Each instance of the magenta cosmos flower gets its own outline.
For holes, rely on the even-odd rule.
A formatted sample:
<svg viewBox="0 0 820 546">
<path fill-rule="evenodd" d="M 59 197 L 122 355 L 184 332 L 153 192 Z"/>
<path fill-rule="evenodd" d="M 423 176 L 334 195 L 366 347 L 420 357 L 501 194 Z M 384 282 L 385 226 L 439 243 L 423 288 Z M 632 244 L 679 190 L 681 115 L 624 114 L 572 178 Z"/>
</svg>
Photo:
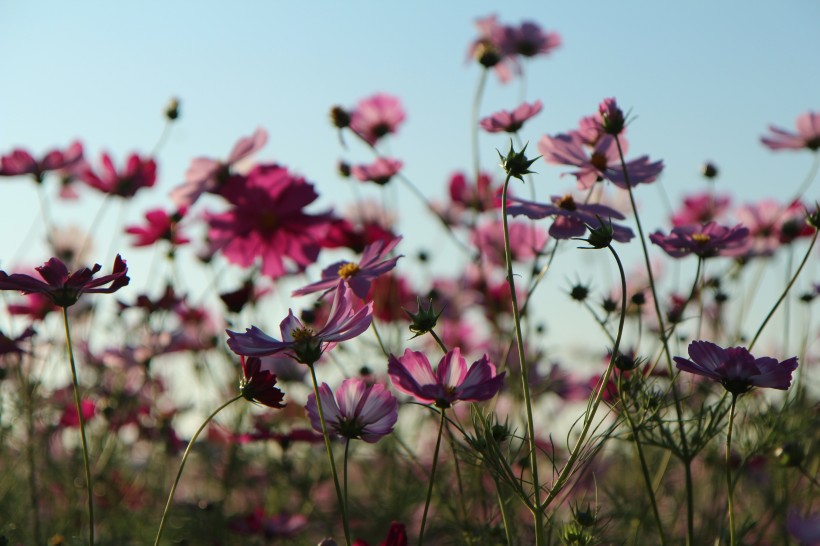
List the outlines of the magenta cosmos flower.
<svg viewBox="0 0 820 546">
<path fill-rule="evenodd" d="M 704 224 L 719 219 L 724 216 L 729 207 L 731 200 L 729 196 L 719 195 L 704 192 L 686 197 L 677 212 L 674 213 L 671 219 L 672 226 L 683 226 L 693 224 Z"/>
<path fill-rule="evenodd" d="M 109 154 L 103 152 L 101 162 L 101 170 L 98 175 L 87 163 L 84 168 L 77 173 L 78 178 L 90 186 L 104 193 L 125 198 L 133 197 L 139 189 L 146 187 L 152 187 L 156 181 L 156 162 L 150 158 L 143 158 L 134 152 L 129 156 L 124 167 L 120 171 L 116 168 Z"/>
<path fill-rule="evenodd" d="M 707 377 L 722 384 L 733 395 L 743 394 L 754 387 L 787 390 L 790 386 L 793 372 L 798 366 L 798 357 L 793 357 L 781 362 L 769 357 L 754 358 L 744 347 L 721 348 L 713 343 L 705 341 L 693 341 L 689 346 L 688 351 L 690 358 L 674 357 L 678 369 L 691 373 Z"/>
<path fill-rule="evenodd" d="M 319 197 L 313 187 L 302 178 L 291 175 L 286 168 L 278 165 L 257 165 L 248 175 L 241 188 L 230 192 L 229 200 L 233 206 L 229 211 L 219 214 L 211 214 L 207 216 L 210 225 L 209 236 L 215 248 L 221 250 L 227 261 L 247 268 L 261 259 L 261 273 L 276 280 L 294 270 L 301 271 L 318 257 L 322 242 L 329 228 L 330 214 L 326 213 L 316 215 L 306 213 L 302 210 Z M 286 261 L 296 267 L 287 268 Z"/>
<path fill-rule="evenodd" d="M 179 231 L 178 224 L 187 211 L 187 207 L 183 207 L 178 211 L 170 215 L 162 209 L 156 209 L 149 211 L 145 214 L 146 224 L 141 226 L 138 225 L 128 226 L 124 232 L 136 236 L 132 246 L 138 247 L 143 246 L 150 246 L 160 240 L 168 240 L 172 245 L 176 246 L 188 243 L 190 240 L 181 235 Z"/>
<path fill-rule="evenodd" d="M 185 182 L 173 190 L 170 195 L 175 204 L 179 207 L 192 205 L 204 192 L 216 192 L 220 186 L 226 182 L 230 175 L 230 168 L 238 162 L 259 150 L 264 146 L 268 138 L 268 134 L 263 128 L 258 128 L 251 136 L 239 138 L 225 161 L 220 161 L 204 157 L 194 158 L 185 174 Z"/>
<path fill-rule="evenodd" d="M 769 126 L 772 135 L 761 137 L 761 141 L 764 145 L 773 150 L 779 150 L 784 149 L 797 150 L 805 148 L 816 152 L 820 147 L 820 112 L 809 111 L 799 116 L 796 121 L 797 134 L 774 126 Z"/>
<path fill-rule="evenodd" d="M 595 229 L 605 226 L 613 228 L 612 238 L 619 242 L 628 242 L 634 235 L 630 228 L 609 222 L 612 219 L 622 220 L 626 217 L 616 210 L 601 204 L 585 204 L 576 202 L 572 196 L 568 194 L 564 196 L 552 196 L 552 204 L 544 204 L 523 200 L 516 200 L 507 208 L 509 215 L 524 215 L 531 219 L 540 219 L 553 215 L 555 219 L 549 230 L 549 235 L 557 239 L 566 239 L 583 236 L 589 226 Z"/>
<path fill-rule="evenodd" d="M 412 396 L 424 404 L 432 403 L 442 409 L 448 408 L 458 401 L 478 402 L 490 399 L 502 388 L 505 372 L 497 375 L 495 366 L 490 362 L 487 353 L 468 368 L 465 360 L 462 356 L 459 348 L 453 348 L 443 357 L 434 373 L 426 356 L 422 353 L 407 349 L 402 357 L 389 356 L 388 373 L 396 389 Z"/>
<path fill-rule="evenodd" d="M 339 286 L 340 281 L 347 284 L 355 295 L 362 299 L 366 298 L 372 282 L 375 278 L 393 269 L 401 255 L 388 259 L 389 255 L 402 238 L 398 237 L 389 242 L 379 241 L 369 245 L 364 249 L 361 259 L 358 263 L 344 261 L 336 262 L 323 270 L 321 280 L 294 291 L 292 296 L 299 296 L 322 291 L 329 291 Z"/>
<path fill-rule="evenodd" d="M 240 383 L 240 392 L 244 398 L 250 401 L 254 401 L 266 406 L 273 408 L 282 408 L 286 405 L 282 403 L 284 393 L 279 388 L 275 387 L 277 379 L 276 375 L 267 370 L 263 370 L 261 359 L 257 357 L 249 357 L 241 356 L 241 364 L 243 373 L 243 377 Z"/>
<path fill-rule="evenodd" d="M 484 130 L 490 133 L 506 132 L 511 133 L 515 133 L 522 127 L 525 122 L 542 111 L 542 102 L 538 100 L 531 104 L 525 102 L 512 111 L 502 110 L 482 119 L 479 124 Z"/>
<path fill-rule="evenodd" d="M 102 267 L 97 263 L 92 269 L 82 268 L 70 274 L 66 265 L 57 258 L 52 258 L 42 266 L 35 268 L 45 282 L 24 274 L 16 274 L 8 275 L 5 271 L 0 271 L 0 290 L 18 290 L 26 294 L 39 293 L 44 295 L 58 306 L 63 307 L 69 307 L 75 304 L 83 293 L 112 293 L 127 285 L 130 279 L 126 276 L 127 270 L 126 262 L 117 254 L 113 267 L 112 273 L 93 280 L 94 276 Z"/>
<path fill-rule="evenodd" d="M 73 168 L 83 160 L 83 146 L 79 141 L 75 141 L 64 150 L 50 150 L 42 159 L 36 160 L 27 150 L 17 149 L 13 150 L 10 154 L 0 157 L 0 176 L 10 176 L 31 175 L 38 183 L 42 182 L 46 172 Z"/>
<path fill-rule="evenodd" d="M 739 224 L 733 227 L 729 227 L 710 222 L 706 224 L 674 227 L 668 236 L 659 231 L 648 236 L 652 242 L 660 247 L 671 257 L 678 258 L 694 254 L 702 258 L 706 258 L 725 255 L 729 252 L 744 248 L 747 244 L 749 236 L 749 230 Z"/>
<path fill-rule="evenodd" d="M 350 128 L 370 145 L 375 145 L 380 139 L 388 134 L 396 133 L 399 126 L 406 118 L 405 112 L 398 98 L 384 93 L 378 93 L 359 102 L 354 110 L 350 114 Z"/>
<path fill-rule="evenodd" d="M 369 443 L 374 443 L 392 431 L 398 417 L 398 402 L 385 386 L 380 384 L 369 385 L 359 377 L 344 380 L 334 394 L 325 382 L 318 389 L 326 424 L 331 432 L 348 439 L 361 439 Z M 308 398 L 306 408 L 313 428 L 318 432 L 322 431 L 315 395 L 311 393 Z"/>
<path fill-rule="evenodd" d="M 324 351 L 331 349 L 337 342 L 349 340 L 361 334 L 370 326 L 372 318 L 373 303 L 355 306 L 344 283 L 339 284 L 326 324 L 320 331 L 316 332 L 311 328 L 303 325 L 290 309 L 288 316 L 280 324 L 281 340 L 274 339 L 255 326 L 248 328 L 244 334 L 228 331 L 228 346 L 237 354 L 247 356 L 266 356 L 283 353 L 300 362 L 311 366 L 318 361 Z"/>
<path fill-rule="evenodd" d="M 385 185 L 399 172 L 403 165 L 402 161 L 390 158 L 380 157 L 371 164 L 367 165 L 355 165 L 350 168 L 350 172 L 354 177 L 363 182 L 373 182 L 379 185 Z"/>
</svg>

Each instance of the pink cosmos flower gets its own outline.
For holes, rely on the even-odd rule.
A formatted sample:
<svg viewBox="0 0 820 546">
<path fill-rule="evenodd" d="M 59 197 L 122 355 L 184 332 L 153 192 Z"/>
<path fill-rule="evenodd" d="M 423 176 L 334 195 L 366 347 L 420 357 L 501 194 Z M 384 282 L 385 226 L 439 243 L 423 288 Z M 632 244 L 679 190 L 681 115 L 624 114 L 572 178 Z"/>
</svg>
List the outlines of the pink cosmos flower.
<svg viewBox="0 0 820 546">
<path fill-rule="evenodd" d="M 388 259 L 389 255 L 402 238 L 400 237 L 387 243 L 379 241 L 367 246 L 364 250 L 361 259 L 358 264 L 346 261 L 337 262 L 329 266 L 322 271 L 321 280 L 294 291 L 291 295 L 298 296 L 323 291 L 329 291 L 339 286 L 340 282 L 346 283 L 354 294 L 360 298 L 365 300 L 373 279 L 393 269 L 401 255 Z"/>
<path fill-rule="evenodd" d="M 735 214 L 739 221 L 749 229 L 751 237 L 748 248 L 743 249 L 746 255 L 753 256 L 770 256 L 784 244 L 792 242 L 796 237 L 810 235 L 814 232 L 805 222 L 805 208 L 798 200 L 785 206 L 772 199 L 764 199 L 757 203 L 745 205 L 736 209 Z"/>
<path fill-rule="evenodd" d="M 745 247 L 749 236 L 749 230 L 739 224 L 733 227 L 722 226 L 713 222 L 705 224 L 674 227 L 668 236 L 659 231 L 649 235 L 649 239 L 655 244 L 659 246 L 670 256 L 678 258 L 693 254 L 703 258 L 715 257 Z"/>
<path fill-rule="evenodd" d="M 291 175 L 285 167 L 275 165 L 258 165 L 249 173 L 243 191 L 231 192 L 232 210 L 219 214 L 209 214 L 207 218 L 210 225 L 209 236 L 215 248 L 221 250 L 226 259 L 232 263 L 245 267 L 253 265 L 259 258 L 262 262 L 261 272 L 272 279 L 280 278 L 289 272 L 286 261 L 294 265 L 297 271 L 302 271 L 318 257 L 321 242 L 326 234 L 331 216 L 327 213 L 315 215 L 306 213 L 302 210 L 319 196 L 313 187 L 302 178 Z"/>
<path fill-rule="evenodd" d="M 126 228 L 124 232 L 136 236 L 132 246 L 136 247 L 153 245 L 160 240 L 168 240 L 172 245 L 177 246 L 190 242 L 190 240 L 181 235 L 178 230 L 178 224 L 187 211 L 187 207 L 183 207 L 178 211 L 170 215 L 162 209 L 153 209 L 145 214 L 147 225 L 143 226 L 133 225 Z"/>
<path fill-rule="evenodd" d="M 796 121 L 797 134 L 788 131 L 774 126 L 769 126 L 772 135 L 761 137 L 761 141 L 764 145 L 773 150 L 779 150 L 784 149 L 797 150 L 805 148 L 816 152 L 820 147 L 820 112 L 809 111 L 799 116 Z"/>
<path fill-rule="evenodd" d="M 126 262 L 117 254 L 113 267 L 112 274 L 95 279 L 93 277 L 102 267 L 97 263 L 92 269 L 82 268 L 70 274 L 66 265 L 57 258 L 52 258 L 42 266 L 35 268 L 45 282 L 24 274 L 16 274 L 8 275 L 5 271 L 0 271 L 0 290 L 19 290 L 25 294 L 40 293 L 44 295 L 57 305 L 61 307 L 68 307 L 74 305 L 83 293 L 112 293 L 127 285 L 130 279 L 126 276 L 127 270 Z"/>
<path fill-rule="evenodd" d="M 355 165 L 350 167 L 351 174 L 359 180 L 363 182 L 373 182 L 379 185 L 385 185 L 400 171 L 403 165 L 402 161 L 390 158 L 382 157 L 378 157 L 372 164 L 366 165 Z"/>
<path fill-rule="evenodd" d="M 466 175 L 460 171 L 452 175 L 449 182 L 449 194 L 453 205 L 464 208 L 468 208 L 480 212 L 501 208 L 501 192 L 503 188 L 500 185 L 494 188 L 492 176 L 485 172 L 481 172 L 477 181 L 468 180 Z"/>
<path fill-rule="evenodd" d="M 754 358 L 744 347 L 722 348 L 708 341 L 692 341 L 688 350 L 690 358 L 674 357 L 678 369 L 691 373 L 707 377 L 722 384 L 730 392 L 734 395 L 744 394 L 754 387 L 787 390 L 790 386 L 793 372 L 798 366 L 798 357 L 793 357 L 781 362 L 769 357 Z"/>
<path fill-rule="evenodd" d="M 396 389 L 413 397 L 425 404 L 433 404 L 442 409 L 448 408 L 458 401 L 478 402 L 490 399 L 502 388 L 505 373 L 496 374 L 496 369 L 486 354 L 468 368 L 459 348 L 453 348 L 443 357 L 434 373 L 426 356 L 422 353 L 406 349 L 405 353 L 398 359 L 391 354 L 388 364 L 388 373 Z"/>
<path fill-rule="evenodd" d="M 350 114 L 350 128 L 371 146 L 376 144 L 380 139 L 388 134 L 396 133 L 399 126 L 406 118 L 405 112 L 398 98 L 384 93 L 379 93 L 358 102 L 356 107 Z"/>
<path fill-rule="evenodd" d="M 560 46 L 562 42 L 560 36 L 556 33 L 543 31 L 539 25 L 530 21 L 526 21 L 517 27 L 511 26 L 505 28 L 505 47 L 508 52 L 526 57 L 533 57 L 537 55 L 547 55 Z"/>
<path fill-rule="evenodd" d="M 80 422 L 77 410 L 74 401 L 66 401 L 59 421 L 59 426 L 65 428 L 76 428 L 80 426 Z M 84 422 L 88 423 L 96 414 L 97 405 L 95 401 L 86 399 L 80 402 L 80 406 Z"/>
<path fill-rule="evenodd" d="M 244 334 L 228 331 L 228 345 L 237 354 L 247 356 L 267 356 L 279 353 L 284 353 L 301 363 L 312 365 L 320 358 L 323 352 L 332 348 L 337 342 L 349 340 L 363 333 L 371 324 L 373 308 L 373 302 L 356 308 L 344 283 L 339 284 L 327 322 L 323 328 L 317 332 L 303 324 L 290 309 L 288 317 L 280 323 L 281 341 L 271 337 L 255 326 L 248 328 Z"/>
<path fill-rule="evenodd" d="M 326 424 L 331 432 L 348 439 L 361 439 L 369 443 L 374 443 L 392 431 L 398 417 L 398 402 L 383 384 L 368 385 L 364 380 L 357 378 L 345 379 L 336 391 L 335 396 L 328 385 L 324 383 L 318 388 Z M 310 393 L 306 408 L 314 430 L 322 432 L 315 395 Z"/>
<path fill-rule="evenodd" d="M 12 304 L 8 304 L 7 309 L 10 315 L 25 316 L 34 321 L 43 319 L 51 312 L 59 309 L 50 298 L 43 294 L 34 292 L 25 295 L 25 303 Z"/>
<path fill-rule="evenodd" d="M 622 189 L 627 189 L 626 177 L 621 164 L 615 139 L 609 135 L 602 135 L 595 144 L 591 154 L 585 149 L 582 137 L 576 133 L 560 134 L 553 137 L 544 135 L 538 144 L 538 148 L 547 163 L 561 164 L 578 167 L 579 170 L 569 173 L 576 177 L 579 189 L 589 189 L 595 182 L 606 179 Z M 663 169 L 663 161 L 650 162 L 648 155 L 626 162 L 626 167 L 631 187 L 641 183 L 652 183 Z M 627 155 L 628 147 L 626 140 L 621 138 L 621 144 L 624 155 Z"/>
<path fill-rule="evenodd" d="M 83 158 L 83 146 L 79 141 L 75 141 L 64 150 L 51 150 L 39 161 L 33 158 L 29 152 L 21 149 L 15 149 L 10 154 L 0 157 L 0 176 L 10 176 L 31 175 L 38 183 L 42 182 L 46 172 L 58 170 L 69 169 L 79 164 Z"/>
<path fill-rule="evenodd" d="M 522 127 L 525 122 L 539 113 L 542 109 L 542 102 L 538 100 L 531 104 L 524 102 L 513 111 L 502 110 L 482 119 L 479 124 L 484 130 L 490 133 L 504 132 L 515 133 Z"/>
<path fill-rule="evenodd" d="M 118 171 L 108 153 L 103 153 L 101 163 L 102 170 L 99 175 L 87 164 L 76 174 L 80 179 L 90 186 L 104 193 L 126 198 L 133 197 L 137 191 L 144 187 L 152 187 L 156 181 L 156 162 L 150 158 L 143 158 L 134 152 L 129 156 L 123 169 Z"/>
<path fill-rule="evenodd" d="M 185 174 L 185 182 L 173 190 L 170 195 L 173 202 L 179 207 L 190 206 L 205 192 L 216 192 L 221 185 L 225 183 L 231 174 L 230 170 L 236 163 L 261 149 L 267 141 L 268 133 L 260 127 L 252 135 L 240 138 L 236 143 L 225 161 L 220 161 L 204 157 L 194 159 Z"/>
<path fill-rule="evenodd" d="M 717 220 L 724 216 L 730 205 L 730 196 L 716 195 L 709 193 L 701 193 L 693 195 L 684 198 L 681 207 L 673 215 L 671 221 L 674 227 L 695 224 L 703 224 Z"/>
<path fill-rule="evenodd" d="M 275 387 L 276 381 L 276 376 L 269 371 L 262 369 L 260 357 L 249 357 L 241 356 L 241 364 L 243 373 L 243 377 L 240 383 L 240 392 L 244 398 L 250 401 L 255 401 L 272 408 L 283 408 L 285 405 L 281 403 L 285 395 L 280 389 Z"/>
<path fill-rule="evenodd" d="M 486 68 L 493 68 L 502 84 L 508 82 L 511 78 L 511 71 L 508 65 L 510 50 L 509 52 L 508 28 L 498 23 L 497 16 L 492 15 L 477 19 L 475 23 L 479 36 L 468 46 L 467 60 L 474 60 Z"/>
<path fill-rule="evenodd" d="M 547 243 L 548 239 L 547 233 L 540 227 L 526 222 L 509 222 L 509 229 L 510 249 L 512 260 L 517 262 L 529 260 L 543 250 Z M 502 265 L 506 263 L 504 237 L 502 220 L 498 219 L 480 225 L 474 230 L 471 236 L 473 243 L 490 262 L 497 265 Z"/>
<path fill-rule="evenodd" d="M 564 196 L 552 196 L 552 204 L 544 204 L 523 200 L 516 200 L 507 208 L 509 215 L 524 215 L 531 219 L 539 219 L 555 215 L 555 219 L 549 230 L 549 235 L 557 239 L 566 239 L 583 236 L 589 225 L 597 229 L 603 225 L 612 227 L 614 240 L 621 242 L 627 242 L 634 236 L 632 230 L 625 226 L 611 223 L 610 219 L 624 220 L 625 216 L 613 208 L 599 204 L 585 204 L 576 202 L 572 196 L 568 194 Z"/>
</svg>

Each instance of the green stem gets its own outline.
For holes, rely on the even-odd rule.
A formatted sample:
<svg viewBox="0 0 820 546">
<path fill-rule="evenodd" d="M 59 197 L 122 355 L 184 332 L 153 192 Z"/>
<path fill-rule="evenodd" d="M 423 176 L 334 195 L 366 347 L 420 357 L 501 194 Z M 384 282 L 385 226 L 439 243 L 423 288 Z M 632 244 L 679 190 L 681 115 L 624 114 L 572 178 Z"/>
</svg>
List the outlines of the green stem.
<svg viewBox="0 0 820 546">
<path fill-rule="evenodd" d="M 506 507 L 503 497 L 501 493 L 501 486 L 497 479 L 494 479 L 496 486 L 497 497 L 500 510 L 504 527 L 505 535 L 507 543 L 507 546 L 512 546 L 513 542 L 510 529 L 509 518 L 507 514 Z"/>
<path fill-rule="evenodd" d="M 421 524 L 419 535 L 418 545 L 423 546 L 423 539 L 429 507 L 432 495 L 435 473 L 437 466 L 438 458 L 445 421 L 445 409 L 442 408 L 441 411 L 439 428 L 433 458 L 430 475 L 428 488 Z"/>
<path fill-rule="evenodd" d="M 155 539 L 154 546 L 158 546 L 160 542 L 164 528 L 177 487 L 182 475 L 188 457 L 195 442 L 200 434 L 204 429 L 216 415 L 228 406 L 243 397 L 240 394 L 220 406 L 207 417 L 192 437 L 188 444 L 181 460 L 180 465 L 170 492 L 161 520 L 157 535 Z"/>
<path fill-rule="evenodd" d="M 730 546 L 735 546 L 736 542 L 735 531 L 734 513 L 733 492 L 733 487 L 731 475 L 731 444 L 734 418 L 737 395 L 733 393 L 728 427 L 725 462 L 726 466 L 726 473 L 728 500 L 729 531 L 730 533 Z"/>
<path fill-rule="evenodd" d="M 347 514 L 347 508 L 344 496 L 341 489 L 328 433 L 319 391 L 318 383 L 313 365 L 309 366 L 311 375 L 323 437 L 330 465 L 337 497 L 340 504 L 343 526 L 345 537 L 346 545 L 351 546 L 351 542 L 349 526 Z"/>
<path fill-rule="evenodd" d="M 73 384 L 75 403 L 79 421 L 87 488 L 87 497 L 89 532 L 89 546 L 94 546 L 94 520 L 93 487 L 89 462 L 88 448 L 86 436 L 85 425 L 79 391 L 79 386 L 69 326 L 67 307 L 63 307 L 63 314 L 66 339 Z"/>
<path fill-rule="evenodd" d="M 534 423 L 528 375 L 528 369 L 524 353 L 523 337 L 521 327 L 521 319 L 518 305 L 512 266 L 507 209 L 508 201 L 508 188 L 511 177 L 508 173 L 504 183 L 502 195 L 502 215 L 505 249 L 505 258 L 507 273 L 507 279 L 510 289 L 517 348 L 521 373 L 522 387 L 526 410 L 530 465 L 533 482 L 533 492 L 536 509 L 534 513 L 536 546 L 544 545 L 543 526 L 543 512 L 542 508 L 540 482 L 538 476 L 537 446 L 535 440 Z"/>
<path fill-rule="evenodd" d="M 343 490 L 344 504 L 347 508 L 348 504 L 348 460 L 350 440 L 349 438 L 345 438 L 345 446 L 343 464 Z"/>
<path fill-rule="evenodd" d="M 445 345 L 438 335 L 436 334 L 432 328 L 428 331 L 434 339 L 445 354 L 447 354 L 447 349 Z"/>
<path fill-rule="evenodd" d="M 383 353 L 385 357 L 389 357 L 389 353 L 386 348 L 384 344 L 375 322 L 375 318 L 371 322 L 371 327 L 375 335 L 380 348 Z"/>
</svg>

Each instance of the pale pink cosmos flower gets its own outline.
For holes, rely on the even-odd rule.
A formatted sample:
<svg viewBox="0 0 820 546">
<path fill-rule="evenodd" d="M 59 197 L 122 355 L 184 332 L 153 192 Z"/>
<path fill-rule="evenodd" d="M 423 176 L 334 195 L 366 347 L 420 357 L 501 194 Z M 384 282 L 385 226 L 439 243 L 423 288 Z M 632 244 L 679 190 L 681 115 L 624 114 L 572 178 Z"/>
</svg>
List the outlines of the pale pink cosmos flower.
<svg viewBox="0 0 820 546">
<path fill-rule="evenodd" d="M 508 27 L 499 24 L 496 14 L 477 19 L 475 23 L 479 35 L 468 47 L 467 59 L 476 61 L 486 68 L 493 68 L 502 84 L 508 82 L 511 78 L 509 50 Z"/>
<path fill-rule="evenodd" d="M 457 401 L 477 402 L 487 400 L 495 396 L 502 387 L 505 373 L 497 374 L 496 369 L 486 354 L 468 368 L 459 348 L 453 348 L 441 359 L 434 374 L 426 355 L 407 349 L 401 357 L 389 356 L 388 373 L 396 389 L 413 397 L 425 404 L 434 404 L 438 407 L 444 409 L 451 407 Z"/>
<path fill-rule="evenodd" d="M 332 264 L 322 271 L 321 280 L 291 292 L 294 297 L 322 291 L 330 291 L 339 286 L 341 282 L 346 283 L 354 294 L 360 298 L 365 300 L 373 280 L 393 269 L 401 255 L 392 258 L 388 257 L 395 247 L 401 241 L 401 236 L 389 241 L 376 241 L 365 248 L 358 263 L 343 261 Z"/>
<path fill-rule="evenodd" d="M 796 134 L 775 126 L 769 126 L 772 135 L 761 137 L 761 141 L 764 145 L 773 150 L 779 150 L 786 149 L 793 150 L 808 149 L 815 152 L 820 148 L 820 112 L 809 111 L 799 116 L 796 121 L 797 134 Z"/>
<path fill-rule="evenodd" d="M 405 112 L 398 98 L 384 93 L 379 93 L 358 102 L 356 107 L 350 114 L 350 128 L 371 146 L 376 144 L 380 139 L 388 134 L 396 133 L 399 126 L 406 118 Z"/>
<path fill-rule="evenodd" d="M 720 225 L 714 222 L 704 224 L 681 226 L 673 228 L 670 234 L 666 235 L 659 231 L 649 235 L 651 241 L 662 248 L 670 257 L 679 258 L 694 254 L 702 258 L 708 258 L 723 255 L 730 255 L 732 251 L 744 248 L 747 244 L 750 232 L 747 228 L 739 224 L 732 227 Z"/>
<path fill-rule="evenodd" d="M 403 165 L 403 161 L 385 157 L 379 157 L 372 163 L 368 165 L 355 165 L 350 167 L 351 173 L 354 177 L 363 182 L 373 182 L 379 185 L 385 185 L 400 171 Z"/>
<path fill-rule="evenodd" d="M 603 226 L 612 227 L 613 239 L 619 242 L 628 242 L 634 235 L 630 228 L 619 224 L 612 223 L 611 219 L 622 220 L 626 217 L 617 210 L 602 204 L 586 204 L 576 201 L 571 194 L 561 196 L 552 196 L 550 205 L 523 200 L 514 200 L 508 208 L 508 213 L 514 216 L 524 215 L 531 219 L 541 219 L 552 215 L 556 218 L 549 229 L 549 235 L 557 239 L 566 239 L 583 236 L 590 225 L 594 230 Z"/>
<path fill-rule="evenodd" d="M 239 333 L 228 330 L 228 346 L 238 355 L 262 357 L 282 353 L 301 363 L 312 365 L 318 361 L 324 351 L 329 350 L 339 342 L 349 340 L 363 333 L 371 324 L 373 309 L 373 301 L 363 306 L 360 301 L 357 306 L 351 298 L 345 285 L 341 282 L 337 289 L 330 313 L 324 327 L 317 332 L 303 324 L 290 309 L 288 316 L 280 323 L 281 341 L 271 337 L 255 326 L 247 329 L 245 333 Z"/>
<path fill-rule="evenodd" d="M 261 149 L 267 141 L 268 133 L 260 127 L 252 135 L 240 138 L 235 144 L 226 160 L 220 161 L 204 157 L 194 158 L 185 174 L 185 182 L 170 192 L 170 197 L 178 207 L 188 206 L 194 203 L 205 192 L 215 193 L 229 178 L 231 169 L 236 163 Z"/>
<path fill-rule="evenodd" d="M 103 153 L 101 157 L 101 169 L 99 173 L 95 172 L 87 163 L 76 173 L 78 178 L 90 186 L 104 193 L 124 198 L 131 198 L 142 188 L 152 187 L 155 183 L 157 166 L 154 160 L 149 157 L 144 158 L 134 152 L 130 155 L 121 169 L 117 169 L 108 153 Z"/>
<path fill-rule="evenodd" d="M 543 228 L 528 222 L 509 222 L 508 228 L 509 232 L 510 250 L 512 260 L 517 262 L 529 260 L 542 251 L 547 244 L 548 236 Z M 472 242 L 491 263 L 498 265 L 506 264 L 505 255 L 505 244 L 502 220 L 498 219 L 483 223 L 474 229 L 471 235 Z"/>
<path fill-rule="evenodd" d="M 796 238 L 813 232 L 805 223 L 805 209 L 799 201 L 784 205 L 773 199 L 764 199 L 756 203 L 744 205 L 735 210 L 735 215 L 740 222 L 749 229 L 751 236 L 747 247 L 737 253 L 751 257 L 756 256 L 769 256 L 774 254 L 777 249 Z"/>
<path fill-rule="evenodd" d="M 27 150 L 16 149 L 7 155 L 0 157 L 0 176 L 12 176 L 31 175 L 38 183 L 42 182 L 46 172 L 73 168 L 83 160 L 83 147 L 80 141 L 74 141 L 64 150 L 55 149 L 48 152 L 39 160 L 35 159 Z"/>
<path fill-rule="evenodd" d="M 531 104 L 524 102 L 513 111 L 502 110 L 494 113 L 480 120 L 479 125 L 486 131 L 490 133 L 504 132 L 515 133 L 522 128 L 525 122 L 541 112 L 542 108 L 542 102 L 538 100 Z"/>
<path fill-rule="evenodd" d="M 369 443 L 374 443 L 392 431 L 398 416 L 398 401 L 383 384 L 370 384 L 359 378 L 351 378 L 344 381 L 334 394 L 325 382 L 318 389 L 325 421 L 330 433 L 349 439 L 361 439 Z M 306 407 L 313 429 L 318 432 L 322 431 L 315 394 L 310 393 Z"/>
</svg>

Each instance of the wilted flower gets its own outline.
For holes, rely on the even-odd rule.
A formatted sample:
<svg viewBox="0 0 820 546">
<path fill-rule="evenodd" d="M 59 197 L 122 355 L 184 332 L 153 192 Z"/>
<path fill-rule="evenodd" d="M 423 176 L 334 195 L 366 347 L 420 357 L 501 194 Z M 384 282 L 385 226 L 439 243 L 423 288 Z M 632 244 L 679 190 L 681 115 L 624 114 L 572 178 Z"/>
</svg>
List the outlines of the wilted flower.
<svg viewBox="0 0 820 546">
<path fill-rule="evenodd" d="M 348 439 L 361 439 L 369 443 L 374 443 L 392 431 L 398 416 L 398 400 L 382 385 L 377 383 L 370 385 L 360 378 L 345 379 L 336 391 L 335 396 L 328 385 L 324 382 L 318 389 L 325 421 L 329 431 Z M 306 407 L 313 429 L 318 432 L 322 431 L 315 395 L 310 393 Z"/>
<path fill-rule="evenodd" d="M 773 135 L 761 137 L 761 141 L 764 145 L 773 150 L 787 149 L 796 150 L 805 148 L 816 152 L 820 147 L 820 112 L 809 111 L 799 116 L 796 121 L 797 134 L 788 131 L 774 126 L 768 126 Z"/>
</svg>

